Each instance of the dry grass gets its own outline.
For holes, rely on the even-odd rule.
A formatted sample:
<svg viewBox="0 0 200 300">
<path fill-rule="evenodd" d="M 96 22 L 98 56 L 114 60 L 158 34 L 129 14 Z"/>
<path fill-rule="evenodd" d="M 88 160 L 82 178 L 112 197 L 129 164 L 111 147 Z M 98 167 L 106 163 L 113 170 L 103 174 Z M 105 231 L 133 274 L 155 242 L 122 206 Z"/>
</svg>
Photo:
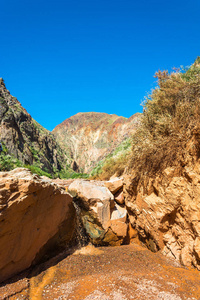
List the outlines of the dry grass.
<svg viewBox="0 0 200 300">
<path fill-rule="evenodd" d="M 127 153 L 126 155 L 122 155 L 116 158 L 110 158 L 108 161 L 107 159 L 104 165 L 103 165 L 101 173 L 99 173 L 96 177 L 96 179 L 103 180 L 109 180 L 111 176 L 115 175 L 117 177 L 121 176 L 123 174 L 124 170 L 128 163 L 129 159 L 129 157 Z"/>
<path fill-rule="evenodd" d="M 200 62 L 199 57 L 193 66 L 185 73 L 177 72 L 170 74 L 166 71 L 155 73 L 158 80 L 158 87 L 146 99 L 144 106 L 144 112 L 141 120 L 141 124 L 136 133 L 132 139 L 132 157 L 128 168 L 133 170 L 140 175 L 153 175 L 169 166 L 181 166 L 185 164 L 188 156 L 188 144 L 191 139 L 195 139 L 200 131 Z M 199 143 L 197 139 L 193 144 L 195 155 L 199 155 Z"/>
</svg>

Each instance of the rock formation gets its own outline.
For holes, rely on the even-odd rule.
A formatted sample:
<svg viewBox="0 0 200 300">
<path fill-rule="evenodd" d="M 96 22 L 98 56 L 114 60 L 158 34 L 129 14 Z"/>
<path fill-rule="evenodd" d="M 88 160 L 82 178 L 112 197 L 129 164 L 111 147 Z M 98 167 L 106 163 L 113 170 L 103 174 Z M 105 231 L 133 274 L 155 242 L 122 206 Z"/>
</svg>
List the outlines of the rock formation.
<svg viewBox="0 0 200 300">
<path fill-rule="evenodd" d="M 89 113 L 79 113 L 67 119 L 55 128 L 53 131 L 58 141 L 62 147 L 74 161 L 73 165 L 75 169 L 86 173 L 92 170 L 101 159 L 105 158 L 110 153 L 123 141 L 129 137 L 135 130 L 139 121 L 140 114 L 136 114 L 129 118 L 120 117 L 114 114 L 110 115 L 105 113 L 99 113 L 91 112 Z"/>
<path fill-rule="evenodd" d="M 17 158 L 25 164 L 31 164 L 36 163 L 38 167 L 51 173 L 53 173 L 53 169 L 59 170 L 66 165 L 67 157 L 62 152 L 53 135 L 34 120 L 21 105 L 19 101 L 15 97 L 11 96 L 9 92 L 6 88 L 3 79 L 0 79 L 0 138 L 8 150 L 8 153 Z"/>
<path fill-rule="evenodd" d="M 124 189 L 126 208 L 127 207 L 131 224 L 136 230 L 141 240 L 154 252 L 161 250 L 163 254 L 176 259 L 186 266 L 196 266 L 200 271 L 200 165 L 198 161 L 193 167 L 193 165 L 184 167 L 180 173 L 180 169 L 173 167 L 166 168 L 162 173 L 153 178 L 148 178 L 141 184 L 133 174 L 126 177 Z"/>
<path fill-rule="evenodd" d="M 45 255 L 51 256 L 59 249 L 65 248 L 71 240 L 73 236 L 75 227 L 75 210 L 73 205 L 71 196 L 65 192 L 64 188 L 59 188 L 56 184 L 43 180 L 36 175 L 32 175 L 27 169 L 19 168 L 12 171 L 0 173 L 0 239 L 0 281 L 4 280 L 17 273 L 27 268 L 32 264 L 44 259 Z"/>
<path fill-rule="evenodd" d="M 128 224 L 127 213 L 126 208 L 117 204 L 114 200 L 114 196 L 111 191 L 114 193 L 118 190 L 122 188 L 123 184 L 122 179 L 114 180 L 115 184 L 113 190 L 113 183 L 101 182 L 96 181 L 76 180 L 70 185 L 68 189 L 69 193 L 73 196 L 76 204 L 80 209 L 80 216 L 84 227 L 87 234 L 88 234 L 91 241 L 94 245 L 119 245 L 125 242 L 128 234 Z M 108 185 L 108 188 L 105 186 Z"/>
</svg>

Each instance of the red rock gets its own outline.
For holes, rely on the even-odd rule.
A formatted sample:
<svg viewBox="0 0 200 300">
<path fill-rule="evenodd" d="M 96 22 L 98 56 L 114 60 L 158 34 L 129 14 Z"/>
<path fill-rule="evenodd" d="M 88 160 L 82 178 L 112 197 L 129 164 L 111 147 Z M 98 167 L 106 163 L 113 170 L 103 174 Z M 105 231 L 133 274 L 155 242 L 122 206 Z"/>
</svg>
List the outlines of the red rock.
<svg viewBox="0 0 200 300">
<path fill-rule="evenodd" d="M 120 192 L 116 194 L 115 194 L 114 198 L 115 197 L 114 199 L 117 203 L 122 205 L 123 204 L 125 203 L 124 199 L 124 195 L 122 190 L 121 192 Z"/>
<path fill-rule="evenodd" d="M 123 186 L 123 179 L 121 178 L 116 177 L 108 181 L 106 181 L 104 182 L 105 186 L 109 189 L 112 194 L 115 195 L 117 191 L 121 189 Z"/>
</svg>

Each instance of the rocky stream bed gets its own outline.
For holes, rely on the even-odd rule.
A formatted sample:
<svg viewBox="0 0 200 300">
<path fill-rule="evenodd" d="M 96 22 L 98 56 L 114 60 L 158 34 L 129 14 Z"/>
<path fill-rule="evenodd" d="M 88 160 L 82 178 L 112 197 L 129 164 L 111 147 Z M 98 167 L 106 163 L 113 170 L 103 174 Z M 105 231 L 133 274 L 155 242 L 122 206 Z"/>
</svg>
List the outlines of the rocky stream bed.
<svg viewBox="0 0 200 300">
<path fill-rule="evenodd" d="M 135 244 L 112 247 L 100 247 L 96 248 L 90 245 L 70 253 L 63 253 L 45 263 L 28 270 L 20 275 L 1 285 L 0 290 L 0 299 L 21 300 L 33 300 L 50 299 L 59 300 L 63 299 L 72 300 L 110 300 L 149 299 L 154 300 L 158 299 L 171 300 L 195 300 L 199 299 L 200 291 L 200 274 L 197 270 L 185 268 L 180 265 L 175 261 L 165 257 L 160 253 L 153 253 L 141 245 Z"/>
<path fill-rule="evenodd" d="M 122 179 L 118 178 L 105 182 L 78 180 L 71 182 L 54 182 L 48 179 L 33 175 L 27 170 L 21 168 L 8 172 L 0 172 L 0 250 L 0 300 L 41 300 L 45 299 L 56 300 L 127 300 L 131 299 L 196 300 L 200 299 L 199 246 L 199 196 L 200 186 L 195 184 L 195 197 L 192 202 L 189 197 L 191 189 L 177 183 L 184 178 L 176 178 L 170 181 L 163 197 L 170 194 L 170 201 L 164 201 L 149 188 L 149 197 L 139 193 L 140 197 L 132 201 L 127 193 L 132 185 L 132 181 L 126 180 L 126 185 Z M 185 214 L 184 222 L 180 223 L 180 218 Z M 171 255 L 162 250 L 167 248 Z M 173 241 L 170 237 L 169 231 L 173 234 Z M 168 233 L 169 239 L 165 240 Z"/>
</svg>

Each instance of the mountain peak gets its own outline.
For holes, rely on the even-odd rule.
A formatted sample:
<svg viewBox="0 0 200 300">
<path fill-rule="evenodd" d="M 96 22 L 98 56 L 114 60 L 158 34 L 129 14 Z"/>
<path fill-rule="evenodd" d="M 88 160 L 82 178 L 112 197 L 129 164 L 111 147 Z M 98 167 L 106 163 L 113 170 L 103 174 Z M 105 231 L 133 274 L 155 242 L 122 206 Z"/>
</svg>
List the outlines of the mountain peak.
<svg viewBox="0 0 200 300">
<path fill-rule="evenodd" d="M 68 153 L 71 153 L 71 157 L 76 163 L 79 168 L 82 172 L 88 172 L 101 160 L 110 153 L 123 141 L 127 138 L 135 131 L 138 121 L 138 115 L 128 119 L 124 117 L 118 116 L 115 114 L 111 114 L 95 112 L 88 112 L 84 113 L 79 113 L 67 119 L 54 128 L 53 132 L 64 149 L 68 148 Z"/>
</svg>

